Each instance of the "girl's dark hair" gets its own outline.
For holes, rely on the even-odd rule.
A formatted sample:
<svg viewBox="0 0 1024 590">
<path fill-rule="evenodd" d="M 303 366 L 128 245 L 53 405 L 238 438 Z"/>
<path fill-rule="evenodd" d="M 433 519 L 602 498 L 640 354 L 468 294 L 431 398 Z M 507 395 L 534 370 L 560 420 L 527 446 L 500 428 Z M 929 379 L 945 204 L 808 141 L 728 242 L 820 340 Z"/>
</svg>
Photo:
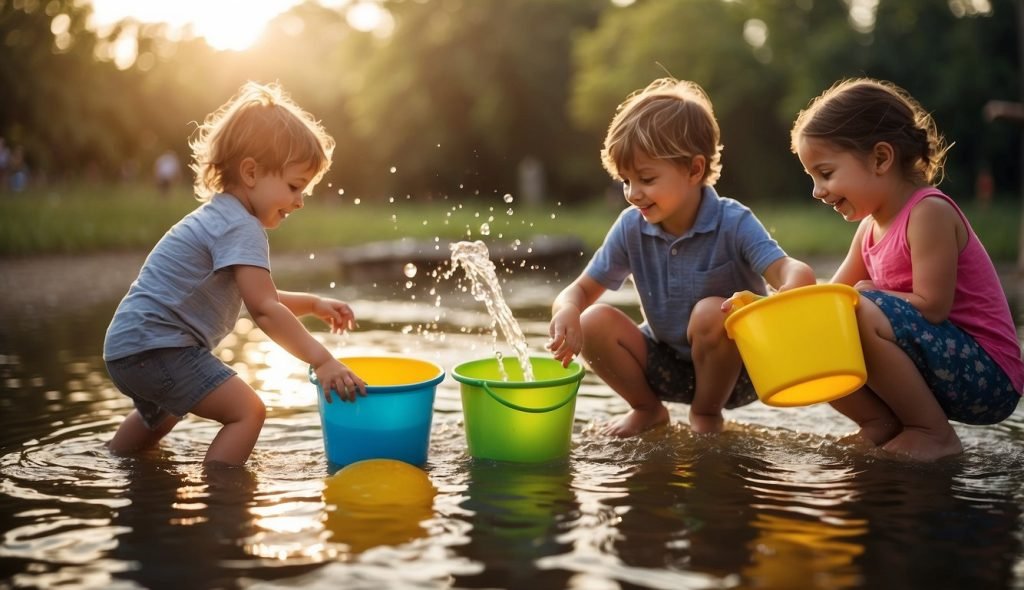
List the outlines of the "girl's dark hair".
<svg viewBox="0 0 1024 590">
<path fill-rule="evenodd" d="M 890 82 L 866 78 L 842 80 L 811 101 L 807 108 L 799 113 L 791 132 L 791 149 L 795 154 L 798 140 L 802 137 L 820 138 L 833 143 L 841 148 L 862 154 L 869 154 L 877 143 L 885 142 L 893 146 L 898 164 L 906 176 L 914 181 L 935 184 L 941 181 L 946 153 L 950 147 L 938 131 L 933 119 L 909 93 Z"/>
</svg>

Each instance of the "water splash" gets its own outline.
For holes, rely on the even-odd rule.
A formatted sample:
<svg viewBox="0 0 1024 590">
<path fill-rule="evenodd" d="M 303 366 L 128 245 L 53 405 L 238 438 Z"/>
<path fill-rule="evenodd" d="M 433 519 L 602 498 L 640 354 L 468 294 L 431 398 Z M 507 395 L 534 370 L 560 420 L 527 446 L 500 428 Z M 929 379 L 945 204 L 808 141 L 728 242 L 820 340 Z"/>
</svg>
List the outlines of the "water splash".
<svg viewBox="0 0 1024 590">
<path fill-rule="evenodd" d="M 491 316 L 516 354 L 526 381 L 533 381 L 534 377 L 524 334 L 505 301 L 496 274 L 494 265 L 489 258 L 487 246 L 481 241 L 461 241 L 450 244 L 452 268 L 444 277 L 449 278 L 456 268 L 462 267 L 471 283 L 471 292 L 475 300 L 484 302 Z M 503 366 L 499 358 L 499 366 L 503 372 Z"/>
</svg>

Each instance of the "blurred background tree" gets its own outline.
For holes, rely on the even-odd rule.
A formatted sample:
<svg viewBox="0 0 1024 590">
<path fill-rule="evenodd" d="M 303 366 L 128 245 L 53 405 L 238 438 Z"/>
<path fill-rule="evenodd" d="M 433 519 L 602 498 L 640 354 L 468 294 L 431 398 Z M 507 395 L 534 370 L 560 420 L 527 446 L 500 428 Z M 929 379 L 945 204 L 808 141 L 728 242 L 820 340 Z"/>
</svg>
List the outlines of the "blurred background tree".
<svg viewBox="0 0 1024 590">
<path fill-rule="evenodd" d="M 198 122 L 247 80 L 281 83 L 303 106 L 319 117 L 340 143 L 324 189 L 366 199 L 517 193 L 519 165 L 528 160 L 540 162 L 549 198 L 569 203 L 602 195 L 610 184 L 598 161 L 601 138 L 615 107 L 628 93 L 663 75 L 692 79 L 708 90 L 723 128 L 725 170 L 719 188 L 725 194 L 749 201 L 805 198 L 811 187 L 789 149 L 789 127 L 799 109 L 839 78 L 864 75 L 889 79 L 909 90 L 934 116 L 952 142 L 944 187 L 960 198 L 970 198 L 980 171 L 991 170 L 997 193 L 1019 194 L 1020 131 L 1011 125 L 985 122 L 981 109 L 989 99 L 1019 101 L 1021 88 L 1017 46 L 1017 3 L 1011 0 L 361 0 L 300 3 L 273 19 L 255 44 L 242 51 L 215 50 L 201 36 L 176 34 L 168 26 L 127 19 L 106 28 L 90 23 L 91 5 L 74 0 L 0 0 L 0 138 L 23 149 L 35 183 L 116 182 L 148 175 L 154 157 L 170 147 L 186 160 L 188 139 Z M 384 16 L 375 28 L 359 27 L 353 13 L 370 7 Z"/>
</svg>

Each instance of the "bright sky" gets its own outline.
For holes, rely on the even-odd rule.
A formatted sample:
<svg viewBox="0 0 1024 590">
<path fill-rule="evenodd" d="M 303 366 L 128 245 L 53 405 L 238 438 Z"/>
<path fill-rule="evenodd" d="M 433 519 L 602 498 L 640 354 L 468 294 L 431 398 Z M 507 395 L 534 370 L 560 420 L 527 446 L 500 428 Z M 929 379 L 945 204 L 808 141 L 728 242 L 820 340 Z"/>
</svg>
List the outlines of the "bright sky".
<svg viewBox="0 0 1024 590">
<path fill-rule="evenodd" d="M 129 17 L 145 23 L 166 23 L 178 31 L 190 25 L 194 34 L 204 37 L 209 45 L 220 50 L 243 50 L 252 45 L 259 37 L 270 20 L 303 0 L 182 0 L 160 1 L 120 0 L 91 0 L 94 12 L 94 26 L 101 28 Z M 368 31 L 376 29 L 387 16 L 379 5 L 371 0 L 318 0 L 320 4 L 330 7 L 345 8 L 347 20 L 353 28 Z"/>
</svg>

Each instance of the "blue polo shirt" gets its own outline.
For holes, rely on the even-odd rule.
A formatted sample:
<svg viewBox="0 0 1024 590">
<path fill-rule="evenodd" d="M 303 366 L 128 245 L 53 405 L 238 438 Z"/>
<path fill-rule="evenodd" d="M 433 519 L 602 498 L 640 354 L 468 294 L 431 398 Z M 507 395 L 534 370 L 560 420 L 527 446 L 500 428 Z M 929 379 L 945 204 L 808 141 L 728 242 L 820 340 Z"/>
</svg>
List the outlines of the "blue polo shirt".
<svg viewBox="0 0 1024 590">
<path fill-rule="evenodd" d="M 674 236 L 646 221 L 634 206 L 621 212 L 584 272 L 607 289 L 618 290 L 631 274 L 640 299 L 644 322 L 640 327 L 648 336 L 670 346 L 686 359 L 692 359 L 686 332 L 692 308 L 700 300 L 711 296 L 728 297 L 739 291 L 748 290 L 762 295 L 766 293 L 766 284 L 762 275 L 771 264 L 786 254 L 748 207 L 733 199 L 720 197 L 712 187 L 704 187 L 694 226 L 682 236 Z"/>
</svg>

